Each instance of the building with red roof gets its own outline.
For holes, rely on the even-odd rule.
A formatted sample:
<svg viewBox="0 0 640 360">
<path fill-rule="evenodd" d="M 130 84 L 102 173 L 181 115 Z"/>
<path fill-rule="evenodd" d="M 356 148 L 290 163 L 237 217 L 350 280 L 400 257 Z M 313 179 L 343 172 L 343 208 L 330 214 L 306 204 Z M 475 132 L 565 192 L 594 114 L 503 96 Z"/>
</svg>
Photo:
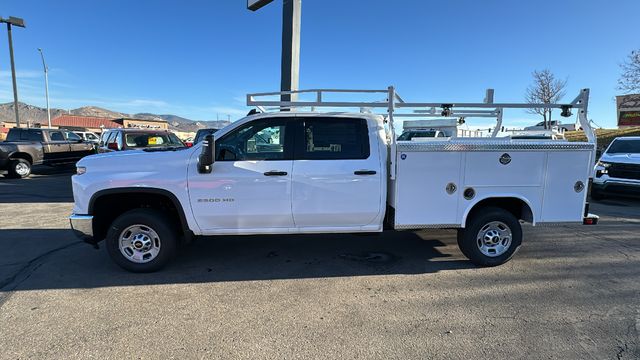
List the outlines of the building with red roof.
<svg viewBox="0 0 640 360">
<path fill-rule="evenodd" d="M 52 119 L 52 126 L 71 130 L 90 131 L 99 133 L 106 129 L 117 128 L 134 128 L 157 129 L 165 130 L 168 129 L 168 124 L 165 120 L 157 119 L 149 120 L 147 119 L 113 118 L 86 116 L 72 115 L 65 114 Z"/>
<path fill-rule="evenodd" d="M 89 131 L 96 131 L 100 132 L 103 129 L 118 128 L 123 126 L 122 124 L 118 123 L 111 118 L 87 116 L 69 115 L 65 114 L 57 117 L 51 120 L 52 126 L 60 128 L 66 128 L 76 130 L 82 130 L 86 129 Z"/>
</svg>

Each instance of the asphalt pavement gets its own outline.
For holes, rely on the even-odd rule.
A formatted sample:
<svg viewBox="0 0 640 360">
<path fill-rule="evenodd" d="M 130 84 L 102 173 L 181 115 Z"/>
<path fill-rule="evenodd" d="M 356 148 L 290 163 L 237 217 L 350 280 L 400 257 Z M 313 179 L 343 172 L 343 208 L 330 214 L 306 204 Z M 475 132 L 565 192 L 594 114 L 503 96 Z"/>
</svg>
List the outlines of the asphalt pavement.
<svg viewBox="0 0 640 360">
<path fill-rule="evenodd" d="M 0 181 L 0 359 L 63 358 L 110 358 L 327 359 L 640 359 L 640 200 L 612 199 L 592 203 L 591 211 L 602 216 L 599 226 L 525 227 L 524 245 L 512 261 L 496 268 L 476 268 L 458 252 L 454 231 L 387 232 L 377 235 L 237 236 L 200 239 L 181 250 L 179 258 L 163 271 L 151 274 L 128 274 L 112 263 L 103 247 L 97 250 L 76 240 L 68 229 L 67 216 L 71 210 L 70 169 L 36 168 L 31 179 Z"/>
</svg>

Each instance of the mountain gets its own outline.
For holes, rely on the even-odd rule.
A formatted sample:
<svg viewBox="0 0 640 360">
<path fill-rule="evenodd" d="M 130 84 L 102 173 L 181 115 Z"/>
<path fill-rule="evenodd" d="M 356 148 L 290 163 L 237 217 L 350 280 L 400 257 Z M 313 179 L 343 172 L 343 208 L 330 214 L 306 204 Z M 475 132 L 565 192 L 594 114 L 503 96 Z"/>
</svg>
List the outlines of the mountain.
<svg viewBox="0 0 640 360">
<path fill-rule="evenodd" d="M 160 115 L 148 113 L 138 113 L 133 115 L 134 118 L 147 119 L 151 120 L 160 118 L 168 122 L 170 128 L 179 131 L 191 132 L 203 128 L 222 128 L 231 122 L 224 120 L 212 120 L 208 121 L 192 120 L 175 115 L 165 114 Z"/>
<path fill-rule="evenodd" d="M 51 115 L 52 119 L 63 114 L 68 114 L 84 116 L 91 116 L 113 118 L 129 118 L 150 120 L 159 119 L 167 120 L 170 129 L 175 131 L 190 132 L 194 132 L 202 128 L 220 128 L 229 124 L 229 121 L 209 121 L 193 120 L 170 114 L 164 114 L 160 115 L 149 113 L 128 114 L 114 111 L 94 106 L 85 106 L 73 110 L 51 109 Z M 19 102 L 18 109 L 21 122 L 38 123 L 47 124 L 47 109 Z M 0 104 L 0 121 L 15 122 L 15 114 L 14 103 L 10 103 Z"/>
</svg>

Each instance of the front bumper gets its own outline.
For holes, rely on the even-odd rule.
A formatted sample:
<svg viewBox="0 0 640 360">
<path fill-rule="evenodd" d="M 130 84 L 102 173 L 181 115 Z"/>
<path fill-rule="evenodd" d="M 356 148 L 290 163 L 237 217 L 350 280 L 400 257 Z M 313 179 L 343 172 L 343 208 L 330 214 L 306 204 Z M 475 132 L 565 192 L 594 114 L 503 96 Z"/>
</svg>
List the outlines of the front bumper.
<svg viewBox="0 0 640 360">
<path fill-rule="evenodd" d="M 594 181 L 592 184 L 592 190 L 608 193 L 618 194 L 623 195 L 627 195 L 640 196 L 640 181 L 631 179 L 627 180 L 623 179 L 612 178 L 608 178 L 598 181 L 594 179 Z"/>
<path fill-rule="evenodd" d="M 69 218 L 72 231 L 78 238 L 86 242 L 90 243 L 94 243 L 93 232 L 93 216 L 89 215 L 84 215 L 72 214 Z"/>
</svg>

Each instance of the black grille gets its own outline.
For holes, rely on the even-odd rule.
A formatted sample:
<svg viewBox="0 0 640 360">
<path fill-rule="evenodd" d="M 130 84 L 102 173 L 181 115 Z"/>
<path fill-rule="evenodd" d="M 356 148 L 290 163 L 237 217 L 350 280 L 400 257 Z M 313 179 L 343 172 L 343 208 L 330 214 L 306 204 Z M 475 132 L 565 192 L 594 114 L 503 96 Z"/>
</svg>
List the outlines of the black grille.
<svg viewBox="0 0 640 360">
<path fill-rule="evenodd" d="M 631 179 L 635 179 L 640 180 L 640 165 L 636 164 L 630 164 L 614 163 L 609 167 L 608 172 L 610 177 L 616 178 Z"/>
</svg>

